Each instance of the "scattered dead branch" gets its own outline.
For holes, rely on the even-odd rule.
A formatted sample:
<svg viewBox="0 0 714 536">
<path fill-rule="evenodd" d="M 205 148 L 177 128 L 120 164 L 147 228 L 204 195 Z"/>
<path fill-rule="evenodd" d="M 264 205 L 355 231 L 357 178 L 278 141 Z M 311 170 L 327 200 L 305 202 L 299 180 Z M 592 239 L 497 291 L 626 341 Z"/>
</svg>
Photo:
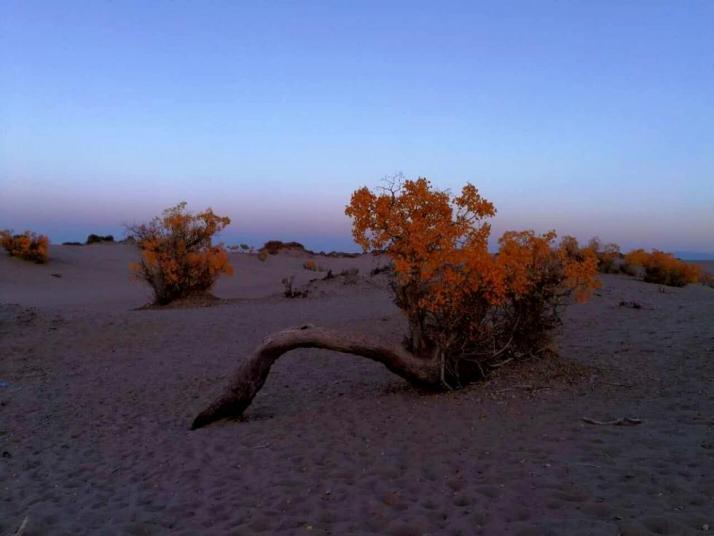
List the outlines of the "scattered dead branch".
<svg viewBox="0 0 714 536">
<path fill-rule="evenodd" d="M 27 515 L 23 520 L 17 531 L 15 532 L 14 536 L 22 536 L 24 533 L 26 528 L 29 521 L 29 517 Z"/>
<path fill-rule="evenodd" d="M 620 387 L 628 389 L 632 388 L 635 386 L 634 384 L 624 383 L 609 382 L 601 381 L 600 383 L 603 385 L 618 387 Z"/>
<path fill-rule="evenodd" d="M 294 285 L 295 275 L 290 276 L 282 279 L 281 281 L 284 287 L 284 296 L 288 298 L 304 298 L 308 296 L 308 290 L 301 290 L 297 289 Z"/>
<path fill-rule="evenodd" d="M 512 357 L 497 363 L 489 364 L 489 367 L 492 368 L 499 368 L 507 364 L 513 360 L 513 358 Z"/>
<path fill-rule="evenodd" d="M 642 309 L 642 305 L 638 302 L 634 301 L 620 301 L 619 304 L 620 307 L 623 307 L 635 309 Z"/>
<path fill-rule="evenodd" d="M 623 417 L 623 418 L 607 421 L 602 421 L 594 419 L 587 417 L 583 417 L 582 420 L 586 423 L 594 425 L 603 425 L 626 426 L 633 426 L 641 424 L 642 420 L 637 418 Z"/>
<path fill-rule="evenodd" d="M 510 391 L 514 390 L 519 389 L 525 390 L 531 392 L 542 390 L 552 389 L 552 386 L 540 385 L 514 385 L 516 386 L 500 389 L 496 391 L 498 393 Z"/>
</svg>

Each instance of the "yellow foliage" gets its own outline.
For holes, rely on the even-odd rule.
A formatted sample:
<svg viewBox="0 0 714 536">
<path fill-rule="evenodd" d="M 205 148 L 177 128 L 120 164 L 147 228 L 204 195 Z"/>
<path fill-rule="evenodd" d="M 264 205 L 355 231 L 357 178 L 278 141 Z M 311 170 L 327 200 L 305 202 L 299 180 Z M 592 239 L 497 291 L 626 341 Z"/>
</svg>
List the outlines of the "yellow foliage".
<svg viewBox="0 0 714 536">
<path fill-rule="evenodd" d="M 364 187 L 355 191 L 345 212 L 353 219 L 353 238 L 366 251 L 384 251 L 394 264 L 396 304 L 405 312 L 410 324 L 412 349 L 418 351 L 463 349 L 488 331 L 487 326 L 503 321 L 504 317 L 534 314 L 523 310 L 523 304 L 545 294 L 543 308 L 572 292 L 583 301 L 597 286 L 597 258 L 590 253 L 566 254 L 567 248 L 554 248 L 555 231 L 538 237 L 533 231 L 507 232 L 500 238 L 498 256 L 488 253 L 490 226 L 486 220 L 496 214 L 494 205 L 482 197 L 473 185 L 465 184 L 459 196 L 434 189 L 426 178 L 391 185 L 377 194 Z M 509 318 L 510 328 L 528 323 L 523 319 Z M 490 333 L 491 340 L 505 333 Z"/>
<path fill-rule="evenodd" d="M 49 241 L 47 236 L 41 235 L 27 231 L 21 234 L 14 234 L 10 231 L 4 230 L 0 232 L 0 245 L 7 251 L 9 255 L 40 264 L 48 262 L 48 255 Z"/>
<path fill-rule="evenodd" d="M 646 262 L 650 255 L 645 250 L 640 248 L 631 251 L 625 255 L 625 263 L 630 266 L 635 267 L 640 267 L 644 268 Z"/>
<path fill-rule="evenodd" d="M 148 224 L 133 227 L 131 230 L 141 251 L 140 263 L 133 263 L 129 266 L 138 277 L 145 280 L 152 286 L 157 303 L 164 304 L 178 298 L 185 297 L 193 293 L 208 290 L 221 274 L 233 275 L 233 268 L 229 262 L 227 253 L 222 245 L 212 245 L 212 237 L 230 224 L 230 218 L 217 216 L 210 209 L 194 215 L 186 211 L 186 203 L 182 203 L 168 210 Z"/>
<path fill-rule="evenodd" d="M 701 281 L 703 277 L 703 271 L 699 266 L 687 263 L 675 257 L 670 253 L 654 249 L 650 253 L 640 248 L 628 253 L 625 257 L 625 263 L 632 274 L 638 269 L 644 270 L 644 281 L 678 287 Z"/>
</svg>

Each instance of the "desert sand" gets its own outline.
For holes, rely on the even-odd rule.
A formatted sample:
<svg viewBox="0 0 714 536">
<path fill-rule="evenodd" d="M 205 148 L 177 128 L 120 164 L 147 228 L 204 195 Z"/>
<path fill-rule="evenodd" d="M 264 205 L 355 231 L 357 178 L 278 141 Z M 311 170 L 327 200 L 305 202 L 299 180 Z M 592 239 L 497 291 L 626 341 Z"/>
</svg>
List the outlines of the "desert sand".
<svg viewBox="0 0 714 536">
<path fill-rule="evenodd" d="M 314 257 L 319 265 L 336 271 L 359 267 L 360 280 L 350 284 L 342 278 L 314 283 L 307 299 L 287 299 L 282 294 L 281 278 L 293 274 L 300 285 L 325 274 L 303 270 L 304 254 L 282 253 L 262 263 L 255 256 L 231 253 L 237 276 L 222 279 L 213 292 L 225 301 L 211 307 L 139 309 L 151 299 L 149 289 L 130 277 L 127 265 L 137 254 L 130 245 L 52 246 L 50 264 L 38 266 L 0 255 L 0 534 L 13 534 L 25 520 L 25 535 L 54 534 L 496 534 L 534 535 L 549 534 L 702 534 L 714 528 L 714 288 L 696 285 L 667 289 L 618 275 L 602 276 L 603 287 L 588 304 L 570 307 L 556 339 L 561 359 L 502 368 L 490 380 L 451 394 L 421 394 L 381 366 L 360 358 L 319 350 L 297 350 L 281 359 L 244 419 L 189 432 L 192 417 L 219 392 L 241 358 L 272 331 L 305 323 L 372 333 L 398 342 L 407 327 L 389 294 L 384 276 L 368 276 L 383 260 L 369 255 L 352 259 Z M 625 418 L 640 419 L 641 425 L 588 424 L 583 418 L 604 422 Z"/>
</svg>

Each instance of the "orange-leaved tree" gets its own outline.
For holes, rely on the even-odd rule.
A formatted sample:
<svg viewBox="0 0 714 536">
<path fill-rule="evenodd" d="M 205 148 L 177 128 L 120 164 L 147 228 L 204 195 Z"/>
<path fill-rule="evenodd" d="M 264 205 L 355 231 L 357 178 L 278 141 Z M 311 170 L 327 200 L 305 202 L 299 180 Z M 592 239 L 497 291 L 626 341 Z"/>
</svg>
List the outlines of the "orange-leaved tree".
<svg viewBox="0 0 714 536">
<path fill-rule="evenodd" d="M 505 233 L 501 238 L 497 255 L 491 255 L 488 250 L 490 226 L 486 220 L 496 214 L 493 204 L 484 199 L 473 185 L 467 184 L 458 196 L 434 189 L 426 178 L 391 185 L 378 194 L 364 187 L 355 192 L 345 213 L 354 219 L 353 232 L 356 241 L 365 251 L 382 250 L 393 260 L 395 275 L 393 286 L 396 304 L 406 315 L 410 331 L 406 348 L 419 356 L 436 358 L 440 363 L 441 382 L 449 386 L 460 385 L 471 379 L 476 371 L 481 374 L 489 360 L 505 354 L 517 355 L 537 352 L 547 340 L 547 332 L 559 322 L 559 308 L 573 291 L 578 299 L 586 299 L 596 285 L 597 258 L 585 251 L 568 252 L 568 242 L 559 248 L 554 245 L 556 233 L 550 232 L 540 236 L 531 231 Z"/>
<path fill-rule="evenodd" d="M 48 259 L 49 242 L 48 237 L 28 231 L 20 234 L 13 234 L 13 232 L 8 230 L 2 230 L 0 233 L 0 245 L 7 251 L 9 255 L 40 264 L 46 263 Z"/>
<path fill-rule="evenodd" d="M 506 233 L 500 240 L 498 255 L 491 255 L 488 250 L 490 227 L 487 219 L 495 215 L 494 205 L 482 197 L 473 185 L 467 184 L 457 196 L 434 188 L 426 178 L 393 183 L 378 193 L 363 187 L 355 192 L 345 213 L 352 218 L 354 240 L 366 251 L 381 251 L 391 259 L 394 271 L 392 286 L 396 304 L 406 316 L 410 332 L 402 345 L 390 346 L 362 337 L 310 326 L 282 331 L 269 337 L 244 361 L 223 393 L 194 420 L 193 427 L 199 427 L 221 418 L 239 415 L 246 409 L 263 384 L 273 363 L 284 353 L 295 348 L 316 347 L 360 355 L 384 364 L 388 369 L 415 384 L 438 389 L 454 389 L 486 374 L 488 369 L 509 359 L 537 353 L 544 347 L 548 333 L 559 321 L 558 311 L 571 294 L 584 301 L 597 285 L 597 257 L 585 249 L 555 245 L 555 232 L 538 235 L 531 231 Z"/>
<path fill-rule="evenodd" d="M 131 268 L 138 277 L 148 283 L 154 291 L 155 304 L 167 304 L 177 299 L 208 291 L 221 274 L 232 275 L 234 270 L 229 262 L 226 250 L 220 244 L 215 246 L 212 242 L 213 237 L 230 223 L 230 218 L 217 216 L 210 208 L 195 215 L 187 211 L 185 201 L 176 206 L 165 210 L 161 217 L 154 218 L 150 223 L 130 227 L 130 231 L 141 251 L 141 260 L 137 263 L 132 263 Z"/>
</svg>

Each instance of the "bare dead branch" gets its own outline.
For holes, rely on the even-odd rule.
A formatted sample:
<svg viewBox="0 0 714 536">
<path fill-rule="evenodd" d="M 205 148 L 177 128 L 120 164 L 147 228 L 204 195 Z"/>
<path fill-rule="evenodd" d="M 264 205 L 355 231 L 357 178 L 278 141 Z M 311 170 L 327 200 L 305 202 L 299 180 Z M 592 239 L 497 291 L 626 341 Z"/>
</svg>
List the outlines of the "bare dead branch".
<svg viewBox="0 0 714 536">
<path fill-rule="evenodd" d="M 266 338 L 240 365 L 222 394 L 194 419 L 192 429 L 200 428 L 220 419 L 240 416 L 250 404 L 265 382 L 272 366 L 283 354 L 298 348 L 318 348 L 331 350 L 342 353 L 362 356 L 382 364 L 394 373 L 414 384 L 438 389 L 441 384 L 441 368 L 438 360 L 418 358 L 400 346 L 386 346 L 357 335 L 352 335 L 323 328 L 307 325 L 302 327 L 287 329 L 276 333 Z"/>
<path fill-rule="evenodd" d="M 631 426 L 638 425 L 642 423 L 641 419 L 626 417 L 609 421 L 601 421 L 586 417 L 583 417 L 582 420 L 588 424 L 599 425 Z"/>
</svg>

